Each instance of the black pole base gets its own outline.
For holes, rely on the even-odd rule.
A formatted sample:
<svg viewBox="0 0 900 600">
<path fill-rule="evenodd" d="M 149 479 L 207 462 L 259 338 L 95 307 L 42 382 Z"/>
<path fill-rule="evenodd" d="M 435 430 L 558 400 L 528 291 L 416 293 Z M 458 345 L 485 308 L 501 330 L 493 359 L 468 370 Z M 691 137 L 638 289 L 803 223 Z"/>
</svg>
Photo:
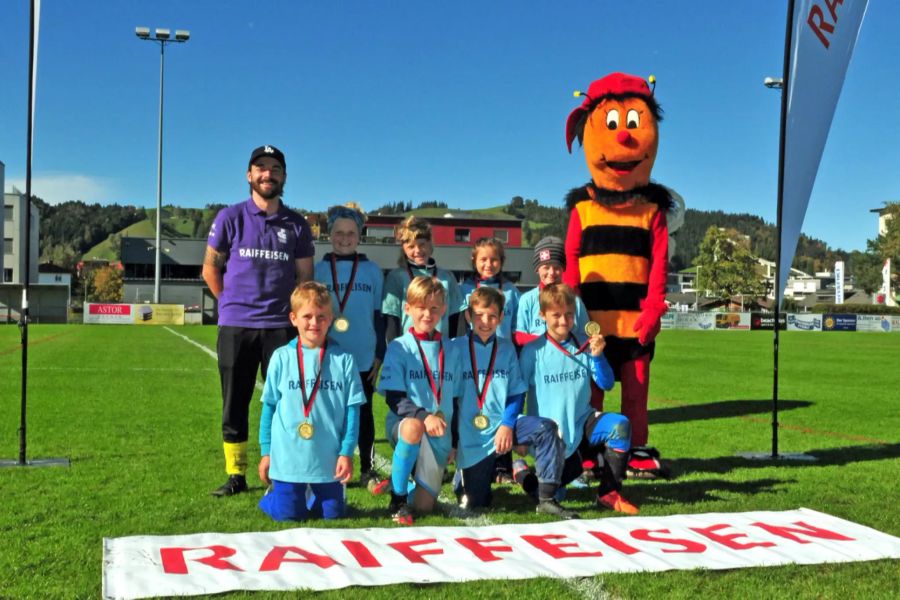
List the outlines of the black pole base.
<svg viewBox="0 0 900 600">
<path fill-rule="evenodd" d="M 70 462 L 68 458 L 46 458 L 44 459 L 38 459 L 28 460 L 23 464 L 16 460 L 0 459 L 0 468 L 13 467 L 29 467 L 34 468 L 55 466 L 70 467 Z"/>
<path fill-rule="evenodd" d="M 743 452 L 736 454 L 736 456 L 750 460 L 790 461 L 807 462 L 814 462 L 819 459 L 812 455 L 804 453 L 779 453 L 774 458 L 771 452 Z"/>
</svg>

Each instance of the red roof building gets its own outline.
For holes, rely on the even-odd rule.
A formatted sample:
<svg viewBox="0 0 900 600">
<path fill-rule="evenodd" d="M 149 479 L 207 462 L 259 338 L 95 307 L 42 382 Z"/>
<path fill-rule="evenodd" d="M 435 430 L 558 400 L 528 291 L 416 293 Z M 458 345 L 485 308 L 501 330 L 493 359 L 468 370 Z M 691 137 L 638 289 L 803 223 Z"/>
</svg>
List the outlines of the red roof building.
<svg viewBox="0 0 900 600">
<path fill-rule="evenodd" d="M 512 216 L 507 218 L 473 213 L 448 213 L 438 217 L 422 217 L 428 220 L 432 227 L 432 240 L 435 245 L 472 246 L 474 242 L 483 237 L 492 237 L 500 240 L 508 247 L 522 247 L 522 221 Z M 368 214 L 364 235 L 372 241 L 394 242 L 394 228 L 405 219 L 408 215 L 386 215 Z"/>
</svg>

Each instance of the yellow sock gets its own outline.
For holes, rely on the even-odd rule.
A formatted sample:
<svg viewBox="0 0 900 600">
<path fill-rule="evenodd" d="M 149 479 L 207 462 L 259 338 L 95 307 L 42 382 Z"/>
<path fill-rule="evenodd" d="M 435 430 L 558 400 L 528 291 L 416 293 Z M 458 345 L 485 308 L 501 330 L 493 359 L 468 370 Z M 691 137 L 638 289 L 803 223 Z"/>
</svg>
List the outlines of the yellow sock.
<svg viewBox="0 0 900 600">
<path fill-rule="evenodd" d="M 227 475 L 240 475 L 245 476 L 247 469 L 247 442 L 231 443 L 227 442 L 223 442 L 224 453 L 225 457 L 226 471 Z"/>
</svg>

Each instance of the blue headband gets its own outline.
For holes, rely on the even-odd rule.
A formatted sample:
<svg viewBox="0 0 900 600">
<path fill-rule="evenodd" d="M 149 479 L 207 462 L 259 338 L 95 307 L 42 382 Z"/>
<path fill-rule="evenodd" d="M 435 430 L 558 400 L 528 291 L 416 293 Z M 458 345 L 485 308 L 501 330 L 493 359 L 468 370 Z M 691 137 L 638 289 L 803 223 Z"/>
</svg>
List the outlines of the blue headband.
<svg viewBox="0 0 900 600">
<path fill-rule="evenodd" d="M 327 227 L 330 232 L 335 221 L 342 218 L 353 220 L 356 223 L 359 233 L 362 233 L 364 222 L 364 217 L 361 212 L 355 209 L 340 205 L 329 207 L 327 215 Z"/>
</svg>

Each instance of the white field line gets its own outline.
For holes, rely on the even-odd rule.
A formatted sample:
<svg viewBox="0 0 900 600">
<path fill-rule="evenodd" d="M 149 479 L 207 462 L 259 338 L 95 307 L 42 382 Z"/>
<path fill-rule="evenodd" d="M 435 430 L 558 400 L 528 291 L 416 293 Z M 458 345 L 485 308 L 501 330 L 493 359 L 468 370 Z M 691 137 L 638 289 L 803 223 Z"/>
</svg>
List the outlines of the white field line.
<svg viewBox="0 0 900 600">
<path fill-rule="evenodd" d="M 205 346 L 186 336 L 175 331 L 167 326 L 162 326 L 165 330 L 180 338 L 203 351 L 216 361 L 218 360 L 217 352 Z M 262 384 L 257 380 L 255 384 L 256 389 L 261 390 L 263 389 Z"/>
<path fill-rule="evenodd" d="M 466 525 L 475 527 L 492 525 L 496 523 L 486 514 L 478 514 L 470 510 L 458 506 L 455 500 L 442 492 L 438 499 L 440 509 L 448 516 L 462 520 Z M 604 588 L 602 579 L 587 577 L 560 579 L 564 584 L 585 599 L 596 600 L 619 600 L 602 589 Z M 174 331 L 167 326 L 163 326 L 167 331 L 204 351 L 216 361 L 218 357 L 214 351 L 190 338 Z M 381 473 L 389 477 L 391 470 L 391 462 L 376 452 L 374 456 L 373 465 Z M 261 385 L 257 380 L 256 387 L 262 389 Z"/>
</svg>

